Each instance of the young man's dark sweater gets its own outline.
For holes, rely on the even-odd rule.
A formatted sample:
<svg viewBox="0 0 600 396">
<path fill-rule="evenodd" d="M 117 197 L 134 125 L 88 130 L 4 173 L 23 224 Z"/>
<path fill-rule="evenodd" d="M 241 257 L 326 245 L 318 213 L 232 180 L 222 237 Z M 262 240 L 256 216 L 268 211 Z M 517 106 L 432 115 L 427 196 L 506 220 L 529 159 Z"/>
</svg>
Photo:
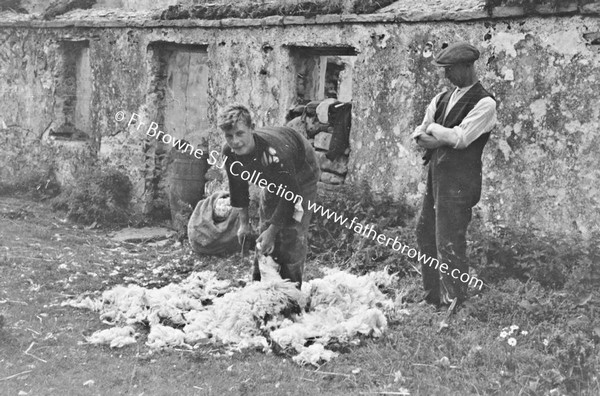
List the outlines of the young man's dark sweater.
<svg viewBox="0 0 600 396">
<path fill-rule="evenodd" d="M 268 186 L 262 188 L 259 213 L 261 233 L 271 224 L 281 228 L 276 239 L 273 257 L 282 267 L 280 272 L 282 277 L 301 283 L 304 263 L 307 251 L 307 234 L 311 216 L 307 208 L 308 202 L 315 199 L 320 172 L 314 150 L 308 141 L 292 128 L 286 127 L 267 127 L 254 129 L 255 150 L 249 155 L 236 155 L 226 144 L 222 152 L 226 159 L 225 163 L 229 183 L 231 206 L 241 208 L 247 208 L 249 204 L 249 183 L 238 176 L 244 171 L 257 175 L 253 181 L 265 180 Z M 303 214 L 294 221 L 295 202 L 299 202 L 298 196 L 302 197 Z M 289 200 L 284 198 L 284 190 L 293 193 L 288 195 Z"/>
</svg>

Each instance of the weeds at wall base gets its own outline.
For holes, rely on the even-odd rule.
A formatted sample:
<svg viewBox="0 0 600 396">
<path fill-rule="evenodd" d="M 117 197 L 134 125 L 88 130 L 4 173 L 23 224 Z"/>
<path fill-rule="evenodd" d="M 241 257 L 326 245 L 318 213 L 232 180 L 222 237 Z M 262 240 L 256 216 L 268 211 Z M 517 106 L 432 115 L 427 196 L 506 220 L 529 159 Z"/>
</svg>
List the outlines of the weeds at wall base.
<svg viewBox="0 0 600 396">
<path fill-rule="evenodd" d="M 312 258 L 323 261 L 340 263 L 341 266 L 362 274 L 389 265 L 392 272 L 406 272 L 412 267 L 407 263 L 408 258 L 392 250 L 391 246 L 384 246 L 371 239 L 366 238 L 343 226 L 330 219 L 314 214 L 312 218 L 310 229 L 310 253 Z M 354 186 L 341 186 L 337 192 L 321 192 L 317 200 L 324 207 L 350 219 L 356 217 L 358 222 L 364 225 L 373 225 L 375 230 L 389 236 L 398 236 L 405 244 L 416 246 L 411 223 L 415 216 L 415 210 L 401 199 L 394 199 L 388 196 L 380 196 L 370 190 L 368 184 L 364 183 Z"/>
<path fill-rule="evenodd" d="M 535 281 L 545 288 L 556 290 L 561 290 L 567 285 L 574 274 L 582 268 L 589 268 L 591 273 L 586 277 L 587 281 L 593 281 L 590 277 L 593 273 L 590 266 L 593 261 L 600 259 L 600 247 L 592 241 L 598 240 L 598 236 L 585 240 L 577 235 L 555 234 L 543 234 L 534 230 L 511 227 L 495 228 L 491 229 L 475 226 L 470 229 L 468 237 L 469 243 L 468 255 L 472 266 L 476 268 L 479 276 L 486 283 L 497 283 L 509 279 L 517 279 L 524 282 L 529 281 Z M 596 282 L 600 277 L 600 273 L 595 275 Z"/>
<path fill-rule="evenodd" d="M 44 171 L 31 171 L 20 175 L 12 181 L 8 182 L 0 181 L 0 196 L 14 196 L 19 195 L 37 201 L 42 201 L 56 197 L 60 192 L 60 186 L 52 169 Z"/>
<path fill-rule="evenodd" d="M 95 224 L 108 226 L 125 225 L 129 223 L 131 216 L 130 204 L 132 188 L 132 184 L 127 176 L 115 168 L 109 167 L 90 167 L 80 172 L 73 184 L 64 188 L 60 195 L 53 199 L 52 206 L 54 210 L 64 210 L 70 220 L 84 224 Z"/>
<path fill-rule="evenodd" d="M 544 288 L 559 290 L 574 284 L 573 277 L 577 277 L 582 282 L 599 282 L 600 270 L 594 272 L 592 263 L 600 260 L 600 247 L 593 243 L 600 236 L 592 237 L 587 241 L 576 235 L 543 234 L 537 231 L 513 227 L 490 227 L 474 220 L 467 231 L 468 248 L 467 256 L 472 269 L 484 283 L 494 285 L 509 279 L 516 279 L 523 282 L 536 281 Z M 310 259 L 335 263 L 358 273 L 364 273 L 388 265 L 391 271 L 406 275 L 420 268 L 419 262 L 358 234 L 326 217 L 313 215 L 310 231 Z M 377 231 L 388 236 L 398 236 L 404 245 L 417 248 L 415 229 L 418 211 L 399 198 L 381 197 L 371 191 L 366 183 L 353 186 L 343 186 L 339 191 L 332 193 L 322 192 L 317 201 L 323 206 L 350 219 L 356 217 L 357 221 L 365 225 L 372 224 Z"/>
</svg>

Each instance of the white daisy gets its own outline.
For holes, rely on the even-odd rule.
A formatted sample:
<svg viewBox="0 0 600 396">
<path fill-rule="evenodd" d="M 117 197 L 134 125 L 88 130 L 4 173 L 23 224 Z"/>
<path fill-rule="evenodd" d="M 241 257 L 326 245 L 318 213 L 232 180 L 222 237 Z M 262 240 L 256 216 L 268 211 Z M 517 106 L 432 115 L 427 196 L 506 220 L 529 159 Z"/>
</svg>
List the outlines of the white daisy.
<svg viewBox="0 0 600 396">
<path fill-rule="evenodd" d="M 550 345 L 549 344 L 549 343 L 548 339 L 544 339 L 543 341 L 543 345 L 546 346 Z"/>
<path fill-rule="evenodd" d="M 394 382 L 401 382 L 401 383 L 405 382 L 405 380 L 401 372 L 402 371 L 398 371 L 394 373 Z"/>
<path fill-rule="evenodd" d="M 521 330 L 521 335 L 528 335 L 528 331 L 524 330 L 522 332 Z"/>
<path fill-rule="evenodd" d="M 515 338 L 511 337 L 507 341 L 509 345 L 514 347 L 515 345 L 516 347 L 517 342 Z"/>
<path fill-rule="evenodd" d="M 500 334 L 500 338 L 504 338 L 503 339 L 507 337 L 508 335 L 508 333 L 506 331 L 502 331 Z"/>
</svg>

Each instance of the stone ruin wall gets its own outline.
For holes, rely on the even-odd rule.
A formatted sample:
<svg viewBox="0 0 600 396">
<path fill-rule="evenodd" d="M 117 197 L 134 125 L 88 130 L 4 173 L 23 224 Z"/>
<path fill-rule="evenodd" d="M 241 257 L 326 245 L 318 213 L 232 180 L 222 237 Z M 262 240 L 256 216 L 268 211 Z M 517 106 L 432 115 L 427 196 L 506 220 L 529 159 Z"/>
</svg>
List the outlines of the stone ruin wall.
<svg viewBox="0 0 600 396">
<path fill-rule="evenodd" d="M 116 112 L 139 113 L 146 123 L 154 121 L 170 133 L 164 114 L 197 144 L 218 150 L 223 141 L 214 124 L 217 108 L 232 101 L 244 102 L 253 110 L 258 125 L 282 124 L 287 110 L 294 103 L 297 83 L 293 55 L 297 47 L 356 49 L 352 72 L 352 116 L 351 145 L 346 182 L 357 184 L 364 180 L 376 191 L 404 198 L 417 206 L 424 188 L 424 175 L 418 148 L 411 142 L 410 134 L 422 118 L 427 103 L 445 84 L 440 71 L 429 63 L 444 42 L 468 40 L 483 51 L 477 67 L 483 84 L 497 97 L 499 122 L 484 152 L 484 193 L 478 209 L 486 224 L 526 227 L 542 230 L 589 235 L 600 228 L 599 196 L 600 152 L 598 93 L 600 89 L 600 20 L 597 15 L 576 15 L 567 16 L 483 18 L 461 21 L 415 21 L 403 24 L 385 16 L 366 16 L 342 22 L 339 16 L 306 20 L 279 17 L 241 21 L 162 21 L 89 19 L 42 22 L 2 22 L 0 29 L 0 70 L 4 77 L 0 82 L 0 116 L 9 128 L 2 132 L 2 179 L 16 178 L 27 167 L 55 166 L 65 184 L 76 170 L 98 159 L 125 169 L 135 185 L 135 208 L 150 213 L 164 197 L 164 166 L 167 147 L 144 135 L 146 128 L 115 121 Z M 165 113 L 165 78 L 180 59 L 171 57 L 174 50 L 205 53 L 206 63 L 190 55 L 188 62 L 197 64 L 196 83 L 205 87 L 204 98 L 185 96 L 192 109 L 182 113 Z M 89 104 L 87 124 L 89 139 L 81 142 L 60 142 L 49 139 L 49 130 L 63 123 L 70 105 L 67 96 L 74 92 L 78 95 L 89 94 Z M 79 65 L 75 76 L 83 83 L 70 88 L 64 73 L 65 46 L 82 42 L 89 59 L 89 67 Z M 197 111 L 192 106 L 199 100 L 206 104 L 203 115 L 181 121 Z M 204 126 L 197 134 L 189 127 L 196 122 Z"/>
</svg>

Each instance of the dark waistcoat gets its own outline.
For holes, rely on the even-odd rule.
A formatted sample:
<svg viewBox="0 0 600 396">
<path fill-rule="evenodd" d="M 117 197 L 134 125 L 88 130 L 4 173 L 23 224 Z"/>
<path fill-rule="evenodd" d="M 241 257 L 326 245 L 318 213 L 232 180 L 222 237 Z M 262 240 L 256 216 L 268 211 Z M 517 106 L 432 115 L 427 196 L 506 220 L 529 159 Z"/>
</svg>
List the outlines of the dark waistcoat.
<svg viewBox="0 0 600 396">
<path fill-rule="evenodd" d="M 464 149 L 457 149 L 447 146 L 443 146 L 433 151 L 430 164 L 430 172 L 432 172 L 432 179 L 436 185 L 436 196 L 447 199 L 458 199 L 473 206 L 479 201 L 481 193 L 482 175 L 482 164 L 481 160 L 483 149 L 489 138 L 490 133 L 485 133 Z M 435 122 L 447 128 L 458 126 L 479 101 L 486 97 L 494 97 L 484 89 L 482 85 L 478 82 L 456 102 L 445 118 L 444 116 L 452 91 L 447 92 L 441 96 L 437 104 L 435 116 Z"/>
</svg>

